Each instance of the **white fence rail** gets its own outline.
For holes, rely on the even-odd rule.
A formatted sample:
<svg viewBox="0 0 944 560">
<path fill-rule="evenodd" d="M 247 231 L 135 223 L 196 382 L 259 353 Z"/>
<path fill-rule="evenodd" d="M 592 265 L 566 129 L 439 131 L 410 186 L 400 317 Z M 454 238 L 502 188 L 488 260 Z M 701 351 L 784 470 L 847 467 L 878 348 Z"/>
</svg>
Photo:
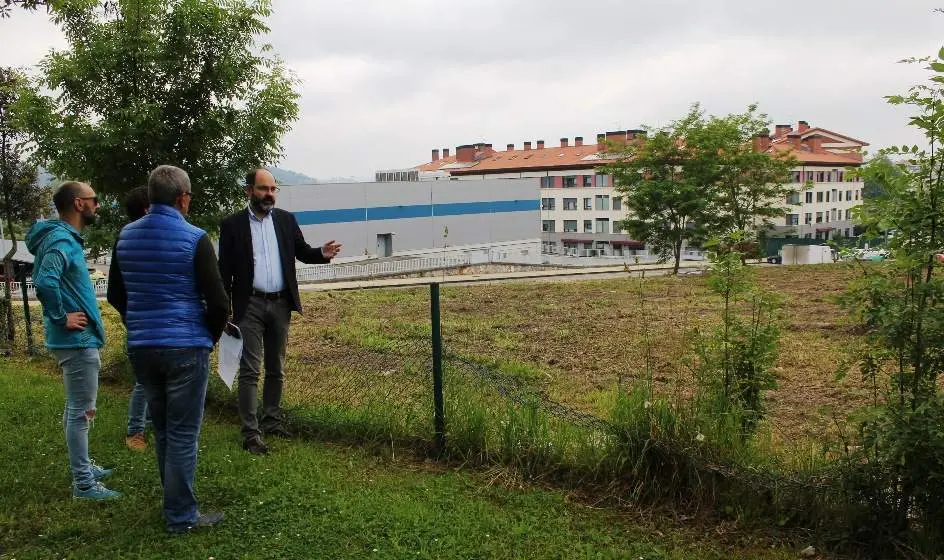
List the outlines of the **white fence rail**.
<svg viewBox="0 0 944 560">
<path fill-rule="evenodd" d="M 469 265 L 471 259 L 466 255 L 454 255 L 452 256 L 430 256 L 355 263 L 343 263 L 311 266 L 297 269 L 296 277 L 300 283 L 309 282 L 322 282 L 326 281 L 396 275 Z M 108 283 L 107 279 L 94 281 L 95 296 L 104 297 L 107 292 Z M 20 282 L 12 282 L 11 287 L 15 299 L 20 297 L 21 287 Z M 27 294 L 31 299 L 35 299 L 35 291 L 32 282 L 26 282 Z"/>
</svg>

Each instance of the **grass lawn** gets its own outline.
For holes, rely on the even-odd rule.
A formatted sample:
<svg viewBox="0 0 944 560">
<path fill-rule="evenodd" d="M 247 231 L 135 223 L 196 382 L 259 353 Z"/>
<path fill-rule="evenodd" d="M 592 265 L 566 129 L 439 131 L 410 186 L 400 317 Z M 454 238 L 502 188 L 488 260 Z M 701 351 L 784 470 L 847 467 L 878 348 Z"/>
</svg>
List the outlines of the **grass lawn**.
<svg viewBox="0 0 944 560">
<path fill-rule="evenodd" d="M 717 540 L 723 527 L 685 527 L 684 522 L 585 506 L 565 493 L 510 482 L 495 473 L 456 471 L 412 458 L 384 456 L 315 442 L 275 441 L 272 455 L 258 459 L 240 450 L 238 427 L 213 415 L 206 420 L 202 436 L 197 491 L 204 510 L 223 510 L 227 516 L 220 528 L 179 538 L 165 535 L 160 508 L 161 493 L 152 451 L 136 454 L 123 447 L 127 396 L 107 386 L 100 390 L 98 413 L 89 437 L 94 459 L 117 471 L 107 482 L 126 496 L 106 504 L 72 500 L 61 418 L 64 389 L 46 362 L 0 361 L 0 455 L 6 463 L 0 473 L 0 559 L 62 558 L 402 558 L 629 558 L 633 559 L 734 558 L 794 558 L 796 552 L 759 545 L 752 547 Z"/>
</svg>

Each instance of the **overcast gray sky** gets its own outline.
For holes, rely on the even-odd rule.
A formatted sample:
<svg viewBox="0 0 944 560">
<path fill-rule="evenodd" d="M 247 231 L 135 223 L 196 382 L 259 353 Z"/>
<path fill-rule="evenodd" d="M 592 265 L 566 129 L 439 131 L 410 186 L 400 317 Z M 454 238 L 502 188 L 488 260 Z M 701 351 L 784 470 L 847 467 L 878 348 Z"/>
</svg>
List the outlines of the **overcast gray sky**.
<svg viewBox="0 0 944 560">
<path fill-rule="evenodd" d="M 805 121 L 870 142 L 873 150 L 890 144 L 915 143 L 922 140 L 906 127 L 907 111 L 887 105 L 881 96 L 901 92 L 926 76 L 919 67 L 895 63 L 904 57 L 934 54 L 942 45 L 944 15 L 931 13 L 941 0 L 833 0 L 778 2 L 755 0 L 481 0 L 459 3 L 436 0 L 277 0 L 267 39 L 302 81 L 300 119 L 284 140 L 286 153 L 281 166 L 324 180 L 336 176 L 371 177 L 376 169 L 408 167 L 430 160 L 430 150 L 484 140 L 496 145 L 542 139 L 555 146 L 560 137 L 593 139 L 599 131 L 663 124 L 685 113 L 692 102 L 699 101 L 714 115 L 740 111 L 756 100 L 775 122 Z M 33 65 L 51 48 L 62 48 L 64 43 L 45 15 L 21 13 L 0 21 L 0 65 Z"/>
</svg>

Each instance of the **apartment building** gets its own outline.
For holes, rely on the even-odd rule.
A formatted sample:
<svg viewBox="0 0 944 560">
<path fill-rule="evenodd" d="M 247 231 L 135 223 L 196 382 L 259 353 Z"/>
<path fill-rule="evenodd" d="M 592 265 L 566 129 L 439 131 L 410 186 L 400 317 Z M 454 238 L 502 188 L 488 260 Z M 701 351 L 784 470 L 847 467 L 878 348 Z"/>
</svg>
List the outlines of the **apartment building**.
<svg viewBox="0 0 944 560">
<path fill-rule="evenodd" d="M 535 179 L 540 181 L 542 249 L 548 253 L 594 256 L 598 255 L 645 256 L 645 245 L 618 229 L 618 222 L 626 217 L 627 211 L 614 187 L 612 177 L 598 172 L 598 168 L 611 160 L 606 150 L 607 145 L 631 142 L 645 135 L 643 130 L 622 130 L 597 134 L 595 143 L 585 144 L 582 137 L 561 138 L 559 144 L 550 147 L 542 140 L 524 142 L 520 149 L 514 144 L 507 144 L 503 151 L 483 142 L 456 147 L 454 155 L 447 149 L 432 149 L 431 161 L 406 170 L 378 171 L 377 181 L 408 176 L 423 180 L 471 181 L 489 179 Z M 797 162 L 791 184 L 798 192 L 783 201 L 789 213 L 775 225 L 775 235 L 822 239 L 853 235 L 850 210 L 861 201 L 862 183 L 848 171 L 862 164 L 861 150 L 868 143 L 821 128 L 810 127 L 806 121 L 800 121 L 796 129 L 789 125 L 777 125 L 772 135 L 768 132 L 754 138 L 753 149 L 770 153 L 791 153 Z"/>
<path fill-rule="evenodd" d="M 754 150 L 770 153 L 790 153 L 798 162 L 792 171 L 792 180 L 789 185 L 797 192 L 784 201 L 789 211 L 776 225 L 774 235 L 824 240 L 855 236 L 855 229 L 852 220 L 852 209 L 861 204 L 863 185 L 861 179 L 849 173 L 863 164 L 862 150 L 868 143 L 820 127 L 810 127 L 806 121 L 800 121 L 796 129 L 787 124 L 776 125 L 773 136 L 766 134 L 754 138 Z"/>
</svg>

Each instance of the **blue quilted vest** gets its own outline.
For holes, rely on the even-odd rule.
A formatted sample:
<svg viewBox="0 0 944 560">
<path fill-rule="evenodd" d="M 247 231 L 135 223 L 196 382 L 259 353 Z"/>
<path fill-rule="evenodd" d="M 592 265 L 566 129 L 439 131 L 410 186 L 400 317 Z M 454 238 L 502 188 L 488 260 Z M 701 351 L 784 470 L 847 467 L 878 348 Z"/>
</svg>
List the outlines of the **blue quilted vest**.
<svg viewBox="0 0 944 560">
<path fill-rule="evenodd" d="M 194 266 L 194 259 L 198 241 L 205 235 L 205 231 L 186 222 L 181 213 L 171 206 L 160 204 L 152 204 L 148 215 L 122 228 L 117 245 L 118 262 L 127 292 L 128 303 L 126 321 L 129 347 L 213 348 L 213 343 L 205 322 L 205 306 L 197 288 Z"/>
</svg>

